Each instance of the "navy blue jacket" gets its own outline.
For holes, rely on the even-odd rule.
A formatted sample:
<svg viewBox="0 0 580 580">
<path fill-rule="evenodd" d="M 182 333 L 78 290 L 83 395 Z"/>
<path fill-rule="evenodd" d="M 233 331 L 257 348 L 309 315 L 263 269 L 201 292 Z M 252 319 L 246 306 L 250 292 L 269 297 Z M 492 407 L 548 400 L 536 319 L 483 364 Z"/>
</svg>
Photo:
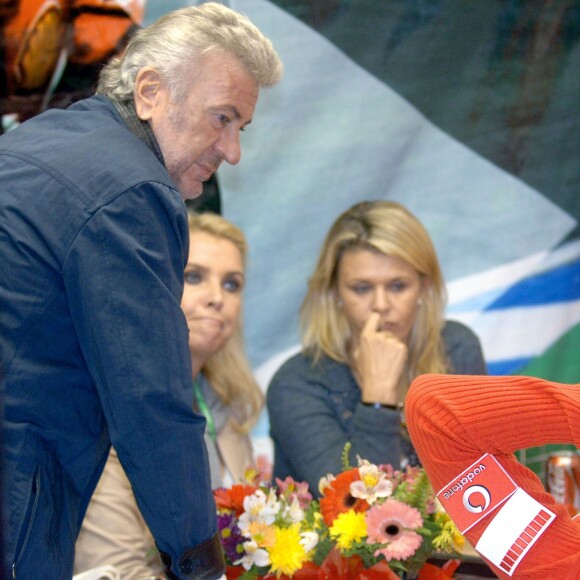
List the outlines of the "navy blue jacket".
<svg viewBox="0 0 580 580">
<path fill-rule="evenodd" d="M 0 348 L 2 399 L 4 410 L 5 536 L 7 565 L 23 580 L 71 578 L 74 542 L 112 441 L 134 489 L 136 499 L 160 549 L 172 558 L 175 572 L 184 551 L 210 539 L 216 532 L 215 506 L 212 497 L 207 453 L 203 439 L 206 420 L 192 412 L 192 378 L 186 323 L 180 307 L 184 268 L 188 253 L 187 211 L 171 178 L 151 149 L 128 129 L 108 99 L 98 95 L 63 110 L 49 110 L 0 138 Z M 184 572 L 194 570 L 196 562 L 185 562 Z"/>
</svg>

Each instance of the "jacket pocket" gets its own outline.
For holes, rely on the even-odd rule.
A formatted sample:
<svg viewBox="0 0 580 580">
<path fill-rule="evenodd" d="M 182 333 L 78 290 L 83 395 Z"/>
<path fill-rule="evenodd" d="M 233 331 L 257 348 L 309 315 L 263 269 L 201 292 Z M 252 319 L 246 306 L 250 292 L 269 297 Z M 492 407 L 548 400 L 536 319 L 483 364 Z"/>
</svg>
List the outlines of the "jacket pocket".
<svg viewBox="0 0 580 580">
<path fill-rule="evenodd" d="M 40 495 L 40 469 L 37 467 L 33 476 L 26 506 L 21 524 L 16 547 L 14 562 L 12 568 L 13 578 L 17 578 L 18 565 L 26 551 L 27 545 L 29 541 L 38 507 Z"/>
</svg>

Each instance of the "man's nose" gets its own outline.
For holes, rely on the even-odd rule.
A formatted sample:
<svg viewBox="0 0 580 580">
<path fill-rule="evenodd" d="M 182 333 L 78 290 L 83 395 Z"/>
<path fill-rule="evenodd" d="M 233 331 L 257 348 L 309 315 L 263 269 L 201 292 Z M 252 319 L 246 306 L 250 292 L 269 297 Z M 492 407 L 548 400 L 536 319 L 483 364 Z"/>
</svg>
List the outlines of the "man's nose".
<svg viewBox="0 0 580 580">
<path fill-rule="evenodd" d="M 236 165 L 241 160 L 241 146 L 239 132 L 237 129 L 223 133 L 216 145 L 223 159 L 230 165 Z"/>
</svg>

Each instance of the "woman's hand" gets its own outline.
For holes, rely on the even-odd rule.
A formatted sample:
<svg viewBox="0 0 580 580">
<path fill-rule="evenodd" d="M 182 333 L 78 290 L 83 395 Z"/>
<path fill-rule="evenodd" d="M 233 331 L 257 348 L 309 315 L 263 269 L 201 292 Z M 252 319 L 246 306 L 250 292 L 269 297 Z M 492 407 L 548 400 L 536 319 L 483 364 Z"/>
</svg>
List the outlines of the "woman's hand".
<svg viewBox="0 0 580 580">
<path fill-rule="evenodd" d="M 402 400 L 402 394 L 398 392 L 398 384 L 406 362 L 408 350 L 406 344 L 387 331 L 377 330 L 380 318 L 379 313 L 373 312 L 369 317 L 359 336 L 358 343 L 352 353 L 353 371 L 361 389 L 363 403 L 377 403 L 396 406 Z"/>
</svg>

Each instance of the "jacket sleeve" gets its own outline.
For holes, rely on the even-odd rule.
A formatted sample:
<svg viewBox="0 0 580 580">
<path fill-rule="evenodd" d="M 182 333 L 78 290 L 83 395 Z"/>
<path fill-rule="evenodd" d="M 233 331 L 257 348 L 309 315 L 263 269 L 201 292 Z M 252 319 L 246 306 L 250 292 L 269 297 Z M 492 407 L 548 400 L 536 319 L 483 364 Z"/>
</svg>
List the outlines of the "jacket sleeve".
<svg viewBox="0 0 580 580">
<path fill-rule="evenodd" d="M 517 570 L 517 577 L 526 579 L 547 578 L 580 578 L 580 521 L 571 519 L 565 506 L 555 503 L 551 495 L 546 493 L 540 480 L 535 474 L 516 460 L 514 450 L 550 443 L 565 443 L 580 444 L 580 424 L 578 417 L 580 406 L 580 385 L 563 385 L 532 377 L 423 375 L 412 383 L 406 402 L 408 428 L 413 442 L 435 490 L 440 490 L 486 453 L 492 454 L 518 485 L 537 501 L 556 513 L 556 518 L 523 559 Z M 474 547 L 491 520 L 487 516 L 465 533 L 467 538 Z M 510 578 L 507 574 L 494 567 L 495 573 L 501 578 Z"/>
<path fill-rule="evenodd" d="M 215 547 L 217 525 L 215 507 L 211 491 L 208 459 L 204 441 L 205 420 L 192 411 L 193 392 L 186 323 L 180 307 L 183 273 L 188 251 L 188 228 L 185 207 L 175 191 L 158 184 L 145 183 L 116 197 L 93 213 L 77 236 L 67 255 L 64 268 L 65 286 L 80 346 L 100 398 L 112 442 L 131 483 L 139 506 L 160 550 L 179 578 L 219 578 L 224 571 L 220 551 L 210 552 L 211 558 L 197 558 L 195 547 L 202 545 Z"/>
</svg>

